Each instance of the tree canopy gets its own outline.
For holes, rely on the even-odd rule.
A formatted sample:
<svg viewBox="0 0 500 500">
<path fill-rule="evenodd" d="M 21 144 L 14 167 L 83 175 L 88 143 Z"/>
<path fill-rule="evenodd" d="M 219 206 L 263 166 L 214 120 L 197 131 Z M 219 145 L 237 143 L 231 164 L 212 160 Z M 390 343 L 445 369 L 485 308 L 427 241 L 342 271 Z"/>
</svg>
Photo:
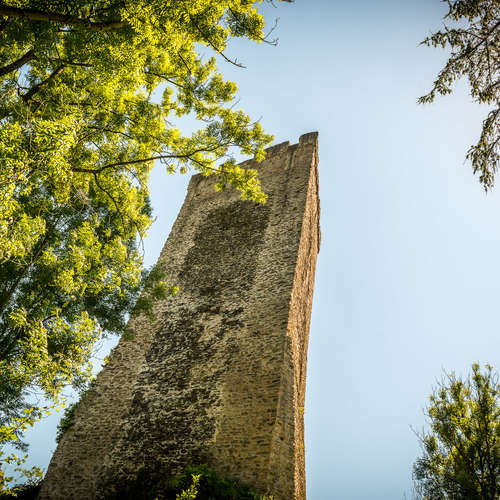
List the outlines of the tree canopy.
<svg viewBox="0 0 500 500">
<path fill-rule="evenodd" d="M 418 497 L 427 500 L 492 500 L 500 497 L 500 386 L 497 375 L 489 365 L 482 372 L 478 364 L 473 364 L 472 374 L 464 380 L 452 373 L 448 375 L 430 397 L 430 403 L 426 413 L 429 419 L 430 431 L 422 433 L 419 437 L 423 448 L 423 456 L 414 463 L 414 475 Z"/>
<path fill-rule="evenodd" d="M 481 184 L 487 190 L 492 188 L 500 157 L 500 3 L 496 0 L 441 0 L 447 2 L 449 10 L 445 17 L 445 26 L 425 39 L 422 43 L 428 46 L 450 48 L 452 52 L 445 65 L 438 75 L 429 93 L 419 98 L 420 103 L 432 103 L 437 95 L 446 95 L 452 93 L 452 84 L 463 76 L 468 80 L 473 101 L 482 104 L 488 105 L 490 109 L 484 121 L 478 142 L 468 150 L 467 159 L 471 162 L 474 173 L 478 173 Z"/>
<path fill-rule="evenodd" d="M 217 174 L 219 190 L 230 184 L 240 190 L 242 198 L 265 202 L 255 171 L 238 168 L 233 156 L 238 152 L 261 159 L 272 138 L 242 110 L 234 109 L 235 83 L 224 80 L 216 65 L 216 58 L 239 65 L 225 53 L 231 38 L 244 37 L 256 42 L 269 41 L 264 32 L 264 20 L 257 8 L 261 0 L 72 0 L 8 0 L 0 3 L 0 412 L 10 417 L 23 407 L 22 398 L 28 390 L 38 389 L 55 398 L 63 385 L 88 378 L 90 372 L 89 361 L 94 342 L 103 332 L 120 333 L 143 286 L 141 243 L 152 221 L 148 198 L 148 176 L 155 160 L 163 163 L 167 172 L 195 170 L 205 175 Z M 175 120 L 190 113 L 202 123 L 200 129 L 186 137 L 176 125 Z M 150 279 L 150 296 L 159 296 L 172 291 L 157 269 Z M 214 53 L 209 59 L 200 55 L 201 49 Z"/>
</svg>

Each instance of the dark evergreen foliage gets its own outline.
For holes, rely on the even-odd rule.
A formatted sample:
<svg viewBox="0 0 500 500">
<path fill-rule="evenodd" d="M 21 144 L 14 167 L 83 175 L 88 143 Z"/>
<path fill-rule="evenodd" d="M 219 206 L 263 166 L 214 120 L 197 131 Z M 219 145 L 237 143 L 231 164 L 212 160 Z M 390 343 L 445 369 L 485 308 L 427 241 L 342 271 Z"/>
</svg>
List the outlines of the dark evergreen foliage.
<svg viewBox="0 0 500 500">
<path fill-rule="evenodd" d="M 437 95 L 446 95 L 452 93 L 452 84 L 463 77 L 469 81 L 470 94 L 474 102 L 489 105 L 489 111 L 483 122 L 479 141 L 468 150 L 467 159 L 471 162 L 474 173 L 478 173 L 480 181 L 486 190 L 492 188 L 500 159 L 500 76 L 499 72 L 500 36 L 500 2 L 496 0 L 442 0 L 448 3 L 449 10 L 444 19 L 444 27 L 425 39 L 422 44 L 435 47 L 450 48 L 450 56 L 434 82 L 431 91 L 419 99 L 420 103 L 432 103 Z"/>
</svg>

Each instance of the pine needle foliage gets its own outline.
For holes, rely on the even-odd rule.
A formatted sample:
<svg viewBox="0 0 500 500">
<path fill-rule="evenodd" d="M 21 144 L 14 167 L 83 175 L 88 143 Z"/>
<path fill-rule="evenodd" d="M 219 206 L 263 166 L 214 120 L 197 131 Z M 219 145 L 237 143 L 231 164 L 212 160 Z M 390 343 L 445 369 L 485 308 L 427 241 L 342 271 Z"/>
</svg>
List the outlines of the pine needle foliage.
<svg viewBox="0 0 500 500">
<path fill-rule="evenodd" d="M 482 124 L 482 128 L 478 142 L 468 150 L 466 157 L 471 163 L 474 174 L 478 174 L 480 182 L 486 191 L 492 188 L 500 157 L 500 3 L 496 0 L 444 0 L 448 5 L 449 10 L 444 19 L 444 27 L 425 39 L 422 44 L 450 49 L 450 56 L 434 82 L 430 92 L 418 99 L 419 103 L 432 103 L 437 95 L 451 94 L 453 82 L 463 77 L 468 80 L 471 98 L 474 102 L 487 105 L 491 108 Z"/>
</svg>

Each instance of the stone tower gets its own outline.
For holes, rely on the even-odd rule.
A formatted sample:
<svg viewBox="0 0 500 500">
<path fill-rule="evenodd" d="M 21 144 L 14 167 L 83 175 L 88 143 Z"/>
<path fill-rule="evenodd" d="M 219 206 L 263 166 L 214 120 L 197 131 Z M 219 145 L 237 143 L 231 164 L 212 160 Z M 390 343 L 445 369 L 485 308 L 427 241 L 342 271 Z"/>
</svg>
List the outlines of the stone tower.
<svg viewBox="0 0 500 500">
<path fill-rule="evenodd" d="M 156 321 L 139 316 L 130 322 L 136 339 L 120 341 L 110 362 L 97 377 L 95 387 L 78 405 L 74 426 L 65 433 L 51 461 L 39 500 L 84 500 L 120 498 L 119 490 L 140 476 L 144 484 L 154 484 L 181 471 L 186 465 L 206 463 L 223 475 L 236 477 L 253 486 L 255 490 L 273 495 L 275 500 L 305 500 L 304 429 L 303 421 L 307 350 L 316 258 L 320 241 L 319 220 L 317 132 L 302 135 L 298 144 L 283 143 L 269 148 L 264 162 L 246 161 L 241 166 L 258 169 L 262 187 L 269 196 L 266 205 L 240 200 L 237 190 L 214 191 L 215 178 L 194 175 L 190 182 L 186 198 L 157 264 L 165 269 L 168 283 L 180 285 L 179 295 L 156 304 Z"/>
</svg>

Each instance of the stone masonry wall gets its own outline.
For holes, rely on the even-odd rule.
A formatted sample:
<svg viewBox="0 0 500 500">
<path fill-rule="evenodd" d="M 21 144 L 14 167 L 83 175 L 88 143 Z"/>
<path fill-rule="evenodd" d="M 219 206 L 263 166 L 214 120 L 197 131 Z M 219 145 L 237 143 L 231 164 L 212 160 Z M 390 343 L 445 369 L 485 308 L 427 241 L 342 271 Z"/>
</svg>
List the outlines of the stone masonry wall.
<svg viewBox="0 0 500 500">
<path fill-rule="evenodd" d="M 179 295 L 156 304 L 156 322 L 140 317 L 129 324 L 135 335 L 135 340 L 120 340 L 112 360 L 97 377 L 95 388 L 78 406 L 75 425 L 65 433 L 51 461 L 39 500 L 86 500 L 119 498 L 121 489 L 140 475 L 144 484 L 155 484 L 181 471 L 188 464 L 207 463 L 222 474 L 239 478 L 261 492 L 274 495 L 275 500 L 305 499 L 304 435 L 303 422 L 307 349 L 316 257 L 320 244 L 319 219 L 317 133 L 302 135 L 298 144 L 283 143 L 268 149 L 266 160 L 259 164 L 250 159 L 243 166 L 258 169 L 264 191 L 270 195 L 265 206 L 242 200 L 233 188 L 215 193 L 215 178 L 195 175 L 190 182 L 186 199 L 157 264 L 165 269 L 168 282 L 180 285 Z"/>
</svg>

